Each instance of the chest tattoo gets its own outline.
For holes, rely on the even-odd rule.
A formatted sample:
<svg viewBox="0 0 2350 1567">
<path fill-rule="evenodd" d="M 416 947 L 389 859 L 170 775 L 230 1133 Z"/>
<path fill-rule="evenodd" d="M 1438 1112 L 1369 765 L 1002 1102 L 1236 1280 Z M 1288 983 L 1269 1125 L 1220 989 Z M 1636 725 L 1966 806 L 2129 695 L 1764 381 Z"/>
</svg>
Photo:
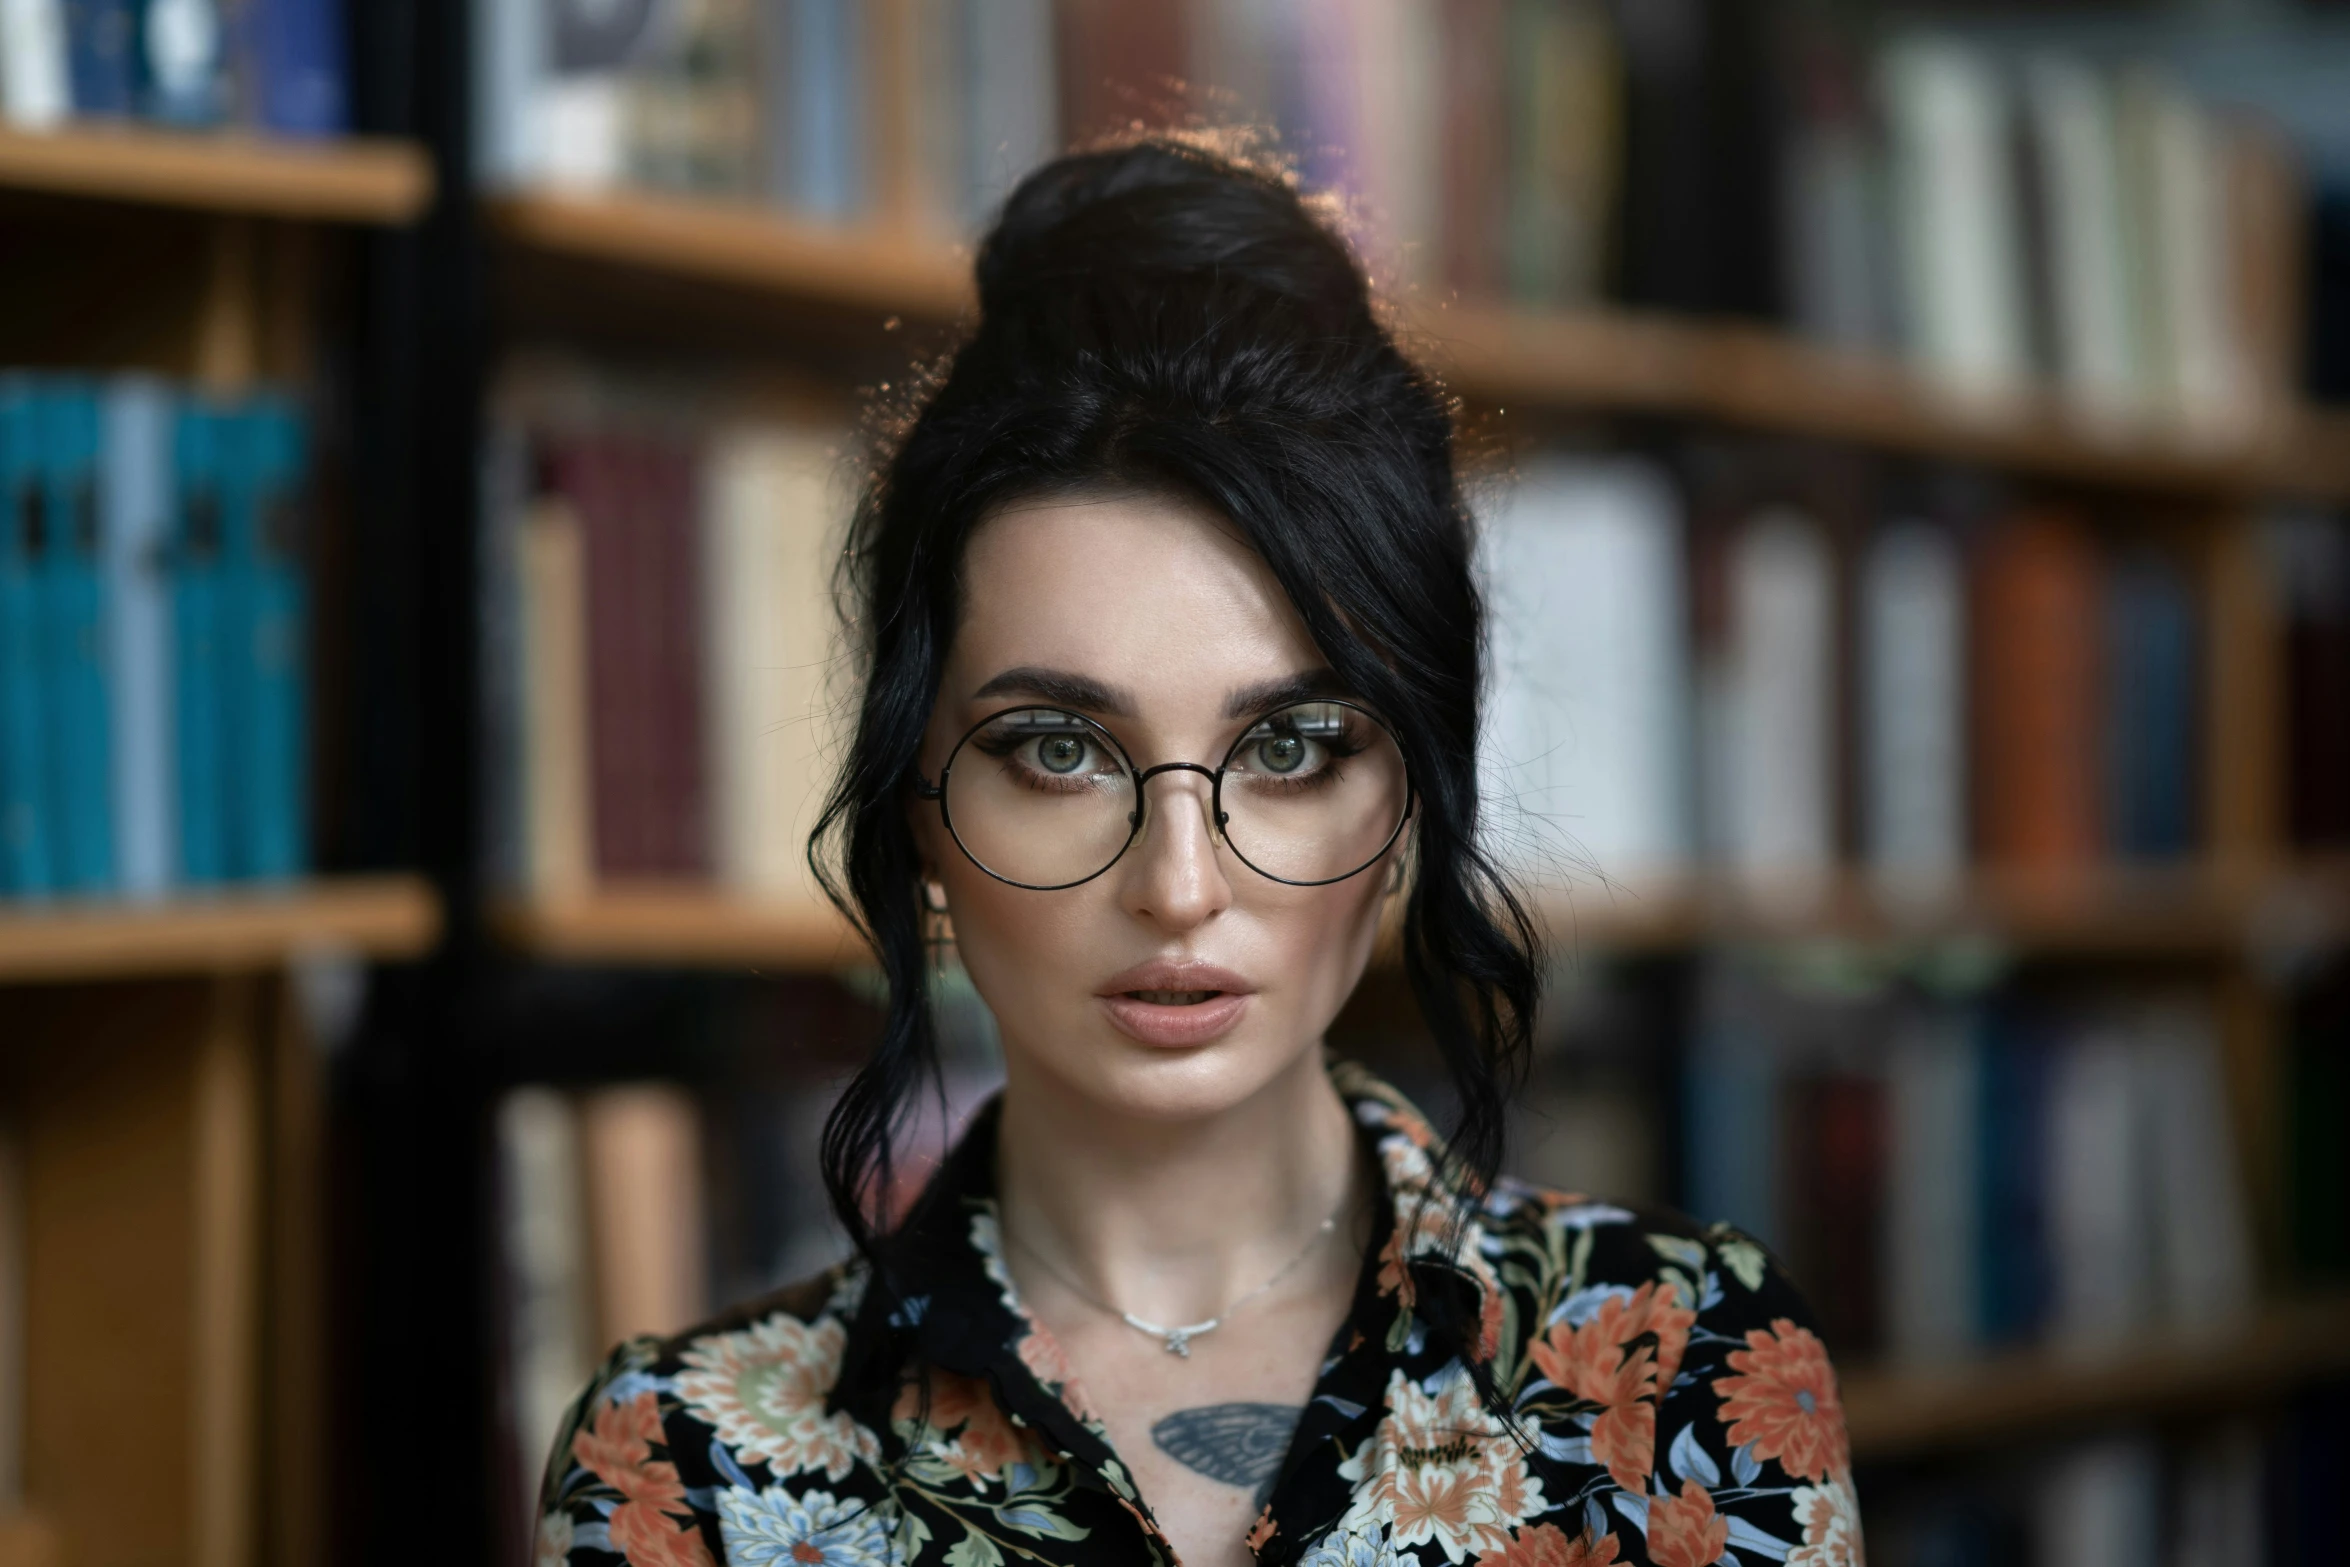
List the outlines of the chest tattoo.
<svg viewBox="0 0 2350 1567">
<path fill-rule="evenodd" d="M 1161 1418 L 1151 1428 L 1152 1439 L 1162 1452 L 1195 1472 L 1226 1485 L 1252 1489 L 1260 1506 L 1268 1498 L 1301 1411 L 1298 1406 L 1248 1402 L 1234 1402 L 1180 1410 Z"/>
</svg>

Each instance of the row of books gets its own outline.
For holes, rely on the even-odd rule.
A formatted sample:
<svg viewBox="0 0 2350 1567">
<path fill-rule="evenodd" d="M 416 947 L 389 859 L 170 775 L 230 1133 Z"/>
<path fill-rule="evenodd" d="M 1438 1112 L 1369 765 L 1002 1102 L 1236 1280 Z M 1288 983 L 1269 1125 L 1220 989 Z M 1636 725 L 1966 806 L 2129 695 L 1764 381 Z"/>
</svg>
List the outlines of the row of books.
<svg viewBox="0 0 2350 1567">
<path fill-rule="evenodd" d="M 45 130 L 70 120 L 142 120 L 182 128 L 234 127 L 299 138 L 336 136 L 350 129 L 349 72 L 342 0 L 8 0 L 0 6 L 0 116 L 16 127 Z"/>
<path fill-rule="evenodd" d="M 2337 1448 L 2340 1397 L 2297 1407 L 2280 1421 L 2199 1417 L 2184 1434 L 2125 1428 L 2034 1451 L 2030 1461 L 1921 1487 L 1867 1482 L 1869 1560 L 1881 1567 L 1966 1567 L 1991 1561 L 2026 1567 L 2140 1567 L 2145 1564 L 2209 1567 L 2292 1567 L 2339 1558 L 2338 1508 L 2319 1456 Z"/>
<path fill-rule="evenodd" d="M 299 875 L 306 867 L 306 575 L 300 556 L 307 439 L 302 415 L 272 394 L 216 404 L 140 376 L 106 381 L 12 374 L 0 384 L 0 787 L 0 895 L 159 895 L 177 886 Z"/>
<path fill-rule="evenodd" d="M 1546 307 L 1621 301 L 1780 318 L 1839 345 L 1905 354 L 1956 392 L 1993 395 L 2048 381 L 2105 419 L 2161 416 L 2235 429 L 2299 383 L 2306 274 L 2299 173 L 2275 136 L 2202 103 L 2150 64 L 2117 71 L 2054 53 L 2008 58 L 1940 34 L 1846 32 L 1722 3 L 1696 3 L 1672 27 L 1638 25 L 1605 0 L 1403 0 L 1300 6 L 1266 0 L 892 0 L 718 0 L 613 12 L 575 0 L 479 4 L 484 176 L 497 183 L 641 184 L 769 200 L 825 220 L 873 220 L 940 237 L 968 234 L 1022 171 L 1067 142 L 1142 123 L 1265 130 L 1311 185 L 1340 193 L 1378 271 L 1402 283 Z"/>
<path fill-rule="evenodd" d="M 1732 1219 L 1781 1251 L 1820 1313 L 1830 1342 L 1848 1360 L 1956 1362 L 1997 1346 L 2037 1342 L 2088 1355 L 2159 1334 L 2221 1331 L 2251 1305 L 2254 1279 L 2250 1223 L 2213 1015 L 2196 997 L 2136 991 L 2114 999 L 2004 995 L 1948 1004 L 1854 990 L 1797 967 L 1727 956 L 1707 960 L 1683 1101 L 1689 1207 Z"/>
<path fill-rule="evenodd" d="M 2173 861 L 2204 844 L 2208 587 L 2192 557 L 2163 551 L 2146 528 L 2110 528 L 2066 505 L 1810 504 L 1796 485 L 1730 484 L 1636 456 L 1529 459 L 1488 498 L 1482 550 L 1495 624 L 1485 778 L 1500 848 L 1531 878 L 1662 879 L 1706 863 L 1790 904 L 1818 894 L 1848 854 L 1868 866 L 1887 895 L 1939 896 L 1970 863 L 2053 871 L 2112 861 Z M 2339 732 L 2321 689 L 2341 620 L 2308 582 L 2295 591 L 2317 627 L 2294 709 L 2311 735 Z M 2279 557 L 2324 556 L 2344 532 L 2338 518 L 2294 519 Z M 2315 741 L 2294 776 L 2324 778 L 2331 753 Z M 2301 823 L 2320 842 L 2334 826 L 2315 804 Z"/>
<path fill-rule="evenodd" d="M 591 408 L 513 420 L 493 448 L 489 570 L 485 574 L 491 854 L 508 883 L 558 897 L 604 879 L 708 879 L 750 898 L 811 899 L 804 844 L 832 761 L 836 625 L 829 586 L 847 497 L 839 466 L 844 435 L 831 427 L 731 419 L 706 436 L 679 422 Z"/>
</svg>

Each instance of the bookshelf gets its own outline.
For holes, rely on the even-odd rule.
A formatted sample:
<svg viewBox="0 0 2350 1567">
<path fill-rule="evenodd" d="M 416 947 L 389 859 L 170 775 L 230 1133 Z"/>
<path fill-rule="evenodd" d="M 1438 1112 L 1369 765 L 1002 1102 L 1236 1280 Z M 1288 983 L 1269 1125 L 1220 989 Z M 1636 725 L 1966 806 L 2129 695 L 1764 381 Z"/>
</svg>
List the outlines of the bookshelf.
<svg viewBox="0 0 2350 1567">
<path fill-rule="evenodd" d="M 1951 399 L 1894 363 L 1817 347 L 1772 330 L 1616 310 L 1539 314 L 1408 295 L 1397 311 L 1408 336 L 1465 396 L 1507 412 L 1650 414 L 1832 442 L 2117 492 L 2212 498 L 2282 495 L 2323 500 L 2350 497 L 2350 412 L 2289 409 L 2243 433 L 2153 426 L 2099 429 L 2038 394 L 1979 403 Z M 728 291 L 746 313 L 786 306 L 827 308 L 932 325 L 949 323 L 970 305 L 968 256 L 886 231 L 827 227 L 750 205 L 658 195 L 522 192 L 490 197 L 485 210 L 492 233 L 514 258 L 588 262 L 621 286 L 699 281 Z"/>
<path fill-rule="evenodd" d="M 128 905 L 91 900 L 32 907 L 0 903 L 0 985 L 251 972 L 278 968 L 302 953 L 316 951 L 392 960 L 413 958 L 430 949 L 440 929 L 438 901 L 421 877 L 382 876 L 328 879 L 280 889 L 224 889 L 216 895 L 179 897 L 163 903 Z"/>
<path fill-rule="evenodd" d="M 399 225 L 421 216 L 435 185 L 431 165 L 421 145 L 389 138 L 348 138 L 316 143 L 275 141 L 248 135 L 184 133 L 128 126 L 31 131 L 0 128 L 0 189 L 222 214 L 329 222 Z"/>
</svg>

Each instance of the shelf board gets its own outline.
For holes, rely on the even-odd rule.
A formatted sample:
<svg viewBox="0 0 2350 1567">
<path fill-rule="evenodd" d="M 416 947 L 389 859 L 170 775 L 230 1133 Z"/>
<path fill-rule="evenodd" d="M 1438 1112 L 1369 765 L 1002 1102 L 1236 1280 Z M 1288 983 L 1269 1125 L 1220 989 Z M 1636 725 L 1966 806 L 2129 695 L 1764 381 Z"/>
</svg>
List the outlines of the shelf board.
<svg viewBox="0 0 2350 1567">
<path fill-rule="evenodd" d="M 2047 395 L 2022 395 L 1986 401 L 1955 400 L 1894 362 L 1825 349 L 1765 328 L 1605 310 L 1536 314 L 1462 302 L 1411 301 L 1397 315 L 1406 342 L 1466 396 L 1485 404 L 1690 418 L 2109 488 L 2169 493 L 2237 495 L 2282 492 L 2321 498 L 2350 497 L 2350 414 L 2294 411 L 2226 436 L 2162 423 L 2099 427 Z M 528 192 L 491 198 L 490 226 L 511 247 L 679 281 L 700 282 L 787 302 L 935 323 L 954 320 L 972 304 L 968 259 L 945 248 L 873 231 L 810 223 L 747 204 L 641 194 Z"/>
<path fill-rule="evenodd" d="M 0 982 L 68 981 L 273 968 L 305 950 L 338 950 L 385 958 L 416 957 L 439 935 L 440 909 L 431 888 L 418 877 L 388 876 L 324 880 L 282 888 L 225 889 L 149 905 L 69 901 L 35 905 L 0 905 Z"/>
<path fill-rule="evenodd" d="M 421 146 L 393 139 L 351 138 L 309 142 L 227 133 L 173 132 L 127 125 L 74 125 L 51 131 L 0 130 L 0 188 L 250 216 L 399 225 L 417 218 L 431 199 L 434 181 L 431 163 Z"/>
<path fill-rule="evenodd" d="M 634 883 L 602 887 L 574 897 L 506 901 L 491 909 L 492 928 L 515 949 L 541 959 L 570 962 L 826 972 L 866 960 L 866 950 L 835 911 L 823 904 L 761 902 L 690 884 Z"/>
<path fill-rule="evenodd" d="M 1976 876 L 1939 904 L 1889 905 L 1856 876 L 1838 877 L 1812 899 L 1765 899 L 1712 883 L 1600 889 L 1572 896 L 1535 896 L 1535 914 L 1562 955 L 1583 952 L 1675 952 L 1707 943 L 1840 941 L 1882 947 L 1968 942 L 2029 955 L 2169 960 L 2231 954 L 2261 940 L 2308 946 L 2341 941 L 2350 930 L 2350 872 L 2321 866 L 2288 876 L 2238 877 L 2193 870 L 2109 871 L 2072 877 Z M 832 909 L 815 903 L 761 903 L 689 883 L 637 883 L 599 888 L 561 899 L 508 899 L 492 909 L 494 930 L 514 949 L 543 960 L 821 972 L 867 961 L 866 949 Z"/>
<path fill-rule="evenodd" d="M 1865 1461 L 1897 1460 L 2120 1419 L 2154 1418 L 2175 1410 L 2254 1405 L 2317 1380 L 2350 1375 L 2350 1294 L 2338 1294 L 2272 1305 L 2239 1325 L 2190 1338 L 2142 1343 L 2094 1358 L 2037 1351 L 1932 1372 L 1859 1372 L 1844 1380 L 1843 1401 L 1855 1457 Z"/>
</svg>

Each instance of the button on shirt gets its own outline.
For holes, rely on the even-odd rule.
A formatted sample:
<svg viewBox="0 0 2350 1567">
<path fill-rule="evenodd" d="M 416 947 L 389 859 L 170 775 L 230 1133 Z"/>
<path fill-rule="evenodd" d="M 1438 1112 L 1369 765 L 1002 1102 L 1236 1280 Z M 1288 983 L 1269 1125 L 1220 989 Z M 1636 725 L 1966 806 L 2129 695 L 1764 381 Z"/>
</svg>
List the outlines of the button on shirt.
<svg viewBox="0 0 2350 1567">
<path fill-rule="evenodd" d="M 1472 1195 L 1449 1183 L 1429 1123 L 1392 1088 L 1341 1062 L 1331 1069 L 1381 1172 L 1386 1193 L 1345 1324 L 1337 1331 L 1247 1544 L 1261 1563 L 1321 1567 L 1472 1563 L 1479 1567 L 1712 1566 L 1859 1567 L 1863 1547 L 1836 1378 L 1799 1298 L 1761 1247 L 1733 1230 L 1508 1182 Z M 860 1261 L 669 1340 L 633 1340 L 617 1350 L 565 1422 L 544 1485 L 535 1560 L 589 1567 L 980 1567 L 1177 1561 L 1056 1343 L 1024 1310 L 1003 1258 L 992 1181 L 996 1124 L 991 1106 L 948 1158 L 877 1273 Z"/>
</svg>

